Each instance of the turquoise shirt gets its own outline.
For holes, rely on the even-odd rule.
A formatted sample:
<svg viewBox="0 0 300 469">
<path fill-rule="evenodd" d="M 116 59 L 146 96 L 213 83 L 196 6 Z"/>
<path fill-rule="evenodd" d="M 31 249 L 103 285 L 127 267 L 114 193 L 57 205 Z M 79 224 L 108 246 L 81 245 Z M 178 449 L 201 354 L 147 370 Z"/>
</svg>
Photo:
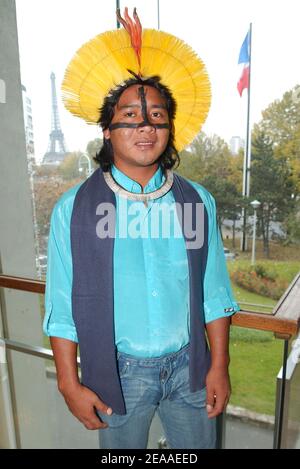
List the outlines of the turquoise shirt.
<svg viewBox="0 0 300 469">
<path fill-rule="evenodd" d="M 163 209 L 175 203 L 172 190 L 163 196 L 150 202 L 145 206 L 142 202 L 132 201 L 116 196 L 116 229 L 114 249 L 114 309 L 115 341 L 117 349 L 121 352 L 140 357 L 156 357 L 179 350 L 189 342 L 189 276 L 187 254 L 184 240 L 176 213 L 169 217 L 170 223 L 163 225 Z M 77 342 L 77 336 L 72 314 L 71 302 L 72 280 L 72 262 L 70 238 L 70 224 L 74 200 L 80 185 L 77 185 L 62 196 L 57 203 L 52 213 L 48 247 L 48 265 L 45 301 L 46 311 L 44 322 L 44 330 L 47 335 L 61 337 Z M 207 209 L 209 222 L 208 247 L 208 256 L 203 288 L 204 292 L 204 311 L 206 323 L 229 316 L 240 309 L 233 298 L 222 243 L 216 221 L 216 209 L 213 197 L 199 184 L 189 181 L 198 192 Z M 130 192 L 141 193 L 143 188 L 113 165 L 111 174 L 119 184 Z M 165 180 L 162 170 L 159 168 L 145 187 L 143 192 L 151 192 L 159 188 Z"/>
</svg>

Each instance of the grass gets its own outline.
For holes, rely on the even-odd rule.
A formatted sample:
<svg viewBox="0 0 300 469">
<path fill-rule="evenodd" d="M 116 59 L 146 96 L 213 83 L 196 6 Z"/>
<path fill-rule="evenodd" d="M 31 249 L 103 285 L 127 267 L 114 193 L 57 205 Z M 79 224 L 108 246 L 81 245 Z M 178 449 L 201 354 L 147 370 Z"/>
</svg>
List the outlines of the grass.
<svg viewBox="0 0 300 469">
<path fill-rule="evenodd" d="M 256 264 L 262 265 L 270 272 L 276 273 L 279 279 L 285 280 L 290 283 L 300 271 L 300 261 L 278 261 L 262 259 L 256 262 Z M 249 259 L 240 259 L 227 263 L 228 269 L 230 273 L 238 270 L 250 268 L 251 263 Z"/>
<path fill-rule="evenodd" d="M 259 413 L 274 415 L 275 406 L 276 384 L 276 377 L 280 369 L 282 356 L 283 343 L 280 339 L 275 339 L 272 333 L 234 327 L 231 330 L 230 351 L 231 359 L 230 368 L 230 372 L 232 387 L 232 393 L 230 404 L 246 408 Z"/>
<path fill-rule="evenodd" d="M 276 304 L 276 301 L 246 290 L 237 285 L 232 282 L 232 287 L 234 296 L 236 300 L 240 305 L 241 308 L 246 310 L 260 312 L 265 312 L 263 313 L 271 312 L 273 308 Z M 256 305 L 263 305 L 259 307 L 247 305 L 243 303 L 250 303 Z"/>
<path fill-rule="evenodd" d="M 298 262 L 298 266 L 300 263 L 300 244 L 296 244 L 285 246 L 279 242 L 271 241 L 270 244 L 270 256 L 269 260 L 274 261 L 281 261 L 290 263 Z M 232 241 L 229 239 L 224 239 L 224 245 L 229 248 L 229 249 L 238 253 L 240 258 L 243 259 L 250 260 L 251 258 L 252 240 L 250 239 L 248 243 L 248 248 L 246 252 L 241 252 L 239 249 L 239 240 L 236 241 L 236 246 L 234 249 L 232 246 Z M 266 260 L 263 250 L 263 244 L 261 240 L 256 240 L 256 258 L 258 262 Z"/>
</svg>

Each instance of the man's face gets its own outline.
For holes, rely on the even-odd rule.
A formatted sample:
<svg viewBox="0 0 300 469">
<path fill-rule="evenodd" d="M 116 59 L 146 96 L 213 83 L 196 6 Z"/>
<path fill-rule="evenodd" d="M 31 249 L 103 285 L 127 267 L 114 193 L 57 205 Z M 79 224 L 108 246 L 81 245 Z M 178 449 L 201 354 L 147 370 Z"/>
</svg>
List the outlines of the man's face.
<svg viewBox="0 0 300 469">
<path fill-rule="evenodd" d="M 115 113 L 110 125 L 121 123 L 124 124 L 139 124 L 145 121 L 147 115 L 147 122 L 142 126 L 135 128 L 116 128 L 112 130 L 106 129 L 104 132 L 104 138 L 110 138 L 113 148 L 115 164 L 119 161 L 124 164 L 143 167 L 151 165 L 156 162 L 166 148 L 168 141 L 170 132 L 168 128 L 155 128 L 150 124 L 169 124 L 169 119 L 165 100 L 157 90 L 150 86 L 133 85 L 124 91 L 115 107 Z"/>
</svg>

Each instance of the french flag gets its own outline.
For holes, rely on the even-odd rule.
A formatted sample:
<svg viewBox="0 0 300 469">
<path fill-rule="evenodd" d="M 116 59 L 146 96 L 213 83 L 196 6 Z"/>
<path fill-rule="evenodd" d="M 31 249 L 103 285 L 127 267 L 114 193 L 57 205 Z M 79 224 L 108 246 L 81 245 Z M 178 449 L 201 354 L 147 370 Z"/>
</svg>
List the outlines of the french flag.
<svg viewBox="0 0 300 469">
<path fill-rule="evenodd" d="M 244 89 L 249 89 L 249 84 L 250 62 L 250 36 L 249 32 L 248 32 L 245 38 L 240 51 L 239 59 L 238 64 L 241 64 L 242 68 L 242 72 L 239 80 L 237 84 L 237 88 L 240 95 L 241 97 Z"/>
</svg>

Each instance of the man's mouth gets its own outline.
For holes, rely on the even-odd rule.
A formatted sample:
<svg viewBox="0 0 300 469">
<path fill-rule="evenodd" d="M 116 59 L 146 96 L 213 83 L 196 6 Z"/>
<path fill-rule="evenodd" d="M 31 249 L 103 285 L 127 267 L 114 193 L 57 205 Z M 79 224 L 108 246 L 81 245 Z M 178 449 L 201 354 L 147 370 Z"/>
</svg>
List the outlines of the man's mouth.
<svg viewBox="0 0 300 469">
<path fill-rule="evenodd" d="M 153 141 L 146 140 L 144 141 L 140 141 L 135 143 L 136 146 L 141 147 L 150 148 L 154 146 L 155 142 Z"/>
</svg>

